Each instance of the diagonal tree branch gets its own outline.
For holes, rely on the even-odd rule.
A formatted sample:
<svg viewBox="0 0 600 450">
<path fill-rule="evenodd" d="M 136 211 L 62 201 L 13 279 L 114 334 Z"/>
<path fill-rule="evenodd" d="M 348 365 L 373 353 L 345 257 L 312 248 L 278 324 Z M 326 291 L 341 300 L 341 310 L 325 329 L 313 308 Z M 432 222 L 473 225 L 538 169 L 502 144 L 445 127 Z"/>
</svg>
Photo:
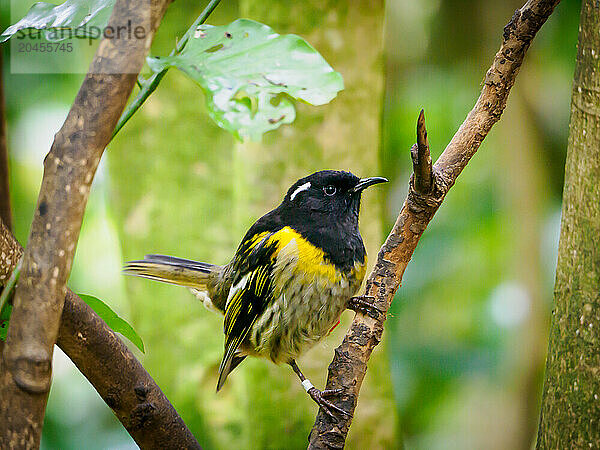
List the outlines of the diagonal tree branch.
<svg viewBox="0 0 600 450">
<path fill-rule="evenodd" d="M 401 283 L 404 271 L 417 245 L 418 241 L 451 187 L 492 127 L 500 118 L 524 56 L 533 38 L 560 0 L 529 0 L 521 9 L 517 10 L 504 29 L 502 45 L 485 77 L 482 92 L 473 108 L 433 167 L 433 187 L 430 192 L 416 189 L 413 176 L 409 188 L 409 193 L 391 232 L 379 253 L 376 264 L 367 281 L 365 295 L 372 297 L 378 309 L 387 312 L 394 296 Z M 380 342 L 386 313 L 373 317 L 357 313 L 343 342 L 335 351 L 335 355 L 329 369 L 326 389 L 342 389 L 341 394 L 336 398 L 334 403 L 345 410 L 353 413 L 357 403 L 359 391 L 367 369 L 367 363 L 374 348 Z M 320 410 L 309 438 L 309 449 L 343 448 L 351 422 L 351 417 L 339 417 L 336 421 Z M 418 143 L 424 144 L 422 133 Z"/>
<path fill-rule="evenodd" d="M 0 448 L 11 448 L 17 445 L 24 447 L 38 447 L 51 377 L 51 359 L 58 332 L 68 279 L 91 183 L 102 154 L 135 83 L 156 30 L 170 0 L 117 0 L 107 27 L 113 30 L 112 36 L 103 38 L 100 44 L 72 107 L 44 162 L 44 175 L 31 230 L 24 256 L 21 278 L 15 293 L 13 310 L 0 368 L 0 417 L 8 419 L 0 421 Z M 130 39 L 114 30 L 142 27 L 145 32 L 144 39 Z"/>
<path fill-rule="evenodd" d="M 161 390 L 133 354 L 121 340 L 90 307 L 71 291 L 67 290 L 61 321 L 57 343 L 95 388 L 99 394 L 110 407 L 137 444 L 142 448 L 176 448 L 199 449 L 200 446 Z M 0 286 L 4 285 L 22 254 L 23 250 L 10 231 L 0 222 L 0 275 Z"/>
<path fill-rule="evenodd" d="M 110 328 L 89 306 L 69 289 L 65 299 L 57 343 L 94 387 L 141 449 L 158 448 L 201 449 L 201 447 L 162 391 L 135 356 Z"/>
</svg>

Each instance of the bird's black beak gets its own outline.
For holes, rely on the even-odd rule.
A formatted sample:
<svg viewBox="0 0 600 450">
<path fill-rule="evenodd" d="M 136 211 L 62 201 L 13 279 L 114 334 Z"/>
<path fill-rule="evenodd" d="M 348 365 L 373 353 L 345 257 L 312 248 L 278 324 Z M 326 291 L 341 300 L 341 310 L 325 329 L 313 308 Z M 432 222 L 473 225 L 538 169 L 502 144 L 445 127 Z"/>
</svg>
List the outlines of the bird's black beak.
<svg viewBox="0 0 600 450">
<path fill-rule="evenodd" d="M 389 181 L 385 178 L 381 177 L 371 177 L 367 178 L 364 178 L 360 179 L 357 185 L 350 190 L 351 193 L 355 193 L 360 192 L 369 187 L 376 184 L 388 182 Z"/>
</svg>

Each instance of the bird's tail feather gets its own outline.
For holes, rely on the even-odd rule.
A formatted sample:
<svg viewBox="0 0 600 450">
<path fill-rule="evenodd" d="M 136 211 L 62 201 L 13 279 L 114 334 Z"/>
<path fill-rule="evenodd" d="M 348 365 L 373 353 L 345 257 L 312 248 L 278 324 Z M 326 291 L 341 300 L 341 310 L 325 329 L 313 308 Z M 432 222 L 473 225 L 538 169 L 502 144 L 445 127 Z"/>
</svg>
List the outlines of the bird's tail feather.
<svg viewBox="0 0 600 450">
<path fill-rule="evenodd" d="M 169 256 L 152 254 L 147 256 L 142 260 L 130 261 L 125 264 L 123 271 L 126 274 L 193 288 L 196 289 L 207 290 L 209 279 L 221 270 L 221 266 Z"/>
</svg>

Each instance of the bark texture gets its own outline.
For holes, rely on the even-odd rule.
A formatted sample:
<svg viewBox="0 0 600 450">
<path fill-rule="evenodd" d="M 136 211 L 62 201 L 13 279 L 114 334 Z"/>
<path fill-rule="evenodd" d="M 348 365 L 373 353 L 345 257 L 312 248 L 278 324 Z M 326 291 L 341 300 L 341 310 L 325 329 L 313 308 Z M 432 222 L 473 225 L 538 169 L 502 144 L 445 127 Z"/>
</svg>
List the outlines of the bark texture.
<svg viewBox="0 0 600 450">
<path fill-rule="evenodd" d="M 200 446 L 161 390 L 133 354 L 121 340 L 95 312 L 73 292 L 67 289 L 57 343 L 94 387 L 124 426 L 135 441 L 142 448 L 158 448 L 199 449 Z M 23 252 L 22 248 L 8 229 L 0 222 L 0 287 L 4 284 Z"/>
<path fill-rule="evenodd" d="M 578 448 L 600 448 L 600 67 L 599 63 L 600 43 L 600 11 L 596 0 L 584 0 L 582 6 L 577 59 L 572 94 L 570 130 L 565 173 L 561 229 L 555 287 L 555 301 L 547 361 L 545 381 L 537 445 L 537 449 Z"/>
<path fill-rule="evenodd" d="M 380 251 L 376 264 L 367 281 L 366 295 L 373 297 L 378 308 L 384 312 L 373 317 L 357 314 L 341 346 L 336 349 L 334 358 L 329 367 L 327 389 L 343 389 L 342 393 L 334 402 L 347 411 L 353 412 L 358 400 L 358 395 L 366 370 L 366 366 L 374 347 L 381 341 L 386 313 L 401 282 L 404 271 L 415 249 L 419 239 L 449 190 L 494 124 L 499 120 L 525 54 L 534 36 L 558 4 L 559 0 L 530 0 L 521 9 L 517 10 L 504 29 L 502 45 L 485 77 L 482 92 L 474 107 L 433 167 L 431 192 L 416 192 L 412 179 L 408 196 L 393 228 Z M 343 448 L 352 418 L 341 417 L 336 422 L 320 410 L 310 436 L 309 448 Z"/>
<path fill-rule="evenodd" d="M 44 162 L 44 174 L 33 222 L 25 252 L 20 281 L 15 293 L 13 310 L 0 368 L 0 416 L 8 419 L 0 422 L 0 448 L 22 447 L 38 448 L 51 376 L 51 366 L 53 347 L 56 340 L 71 266 L 91 183 L 104 149 L 109 141 L 114 127 L 127 101 L 150 46 L 155 31 L 170 0 L 155 0 L 149 4 L 146 0 L 122 1 L 116 3 L 108 25 L 113 27 L 140 26 L 146 30 L 146 39 L 103 39 L 100 44 L 73 105 Z"/>
</svg>

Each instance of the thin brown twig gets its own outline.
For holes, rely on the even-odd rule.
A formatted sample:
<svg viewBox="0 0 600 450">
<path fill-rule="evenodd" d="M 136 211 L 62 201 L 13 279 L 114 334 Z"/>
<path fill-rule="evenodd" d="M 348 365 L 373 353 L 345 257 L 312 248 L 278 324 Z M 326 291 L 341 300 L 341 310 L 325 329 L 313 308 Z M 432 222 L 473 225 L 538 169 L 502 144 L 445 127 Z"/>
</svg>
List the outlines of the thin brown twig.
<svg viewBox="0 0 600 450">
<path fill-rule="evenodd" d="M 139 27 L 145 31 L 144 39 L 127 39 L 127 35 L 119 34 L 104 38 L 100 43 L 89 70 L 65 121 L 44 161 L 44 174 L 31 230 L 24 254 L 22 274 L 14 296 L 13 309 L 0 367 L 0 417 L 8 419 L 0 421 L 0 448 L 27 447 L 38 447 L 51 377 L 51 364 L 53 349 L 58 333 L 68 279 L 91 183 L 105 147 L 110 140 L 112 132 L 132 90 L 156 30 L 170 0 L 117 0 L 107 26 L 115 30 Z"/>
<path fill-rule="evenodd" d="M 499 120 L 525 54 L 534 36 L 550 15 L 560 0 L 529 0 L 521 9 L 517 10 L 504 29 L 502 45 L 486 75 L 481 94 L 473 108 L 433 167 L 434 185 L 427 195 L 416 190 L 413 177 L 410 184 L 409 193 L 391 232 L 380 250 L 376 264 L 367 281 L 365 295 L 373 297 L 375 306 L 387 313 L 394 296 L 401 283 L 404 271 L 413 254 L 419 240 L 447 193 L 494 124 Z M 357 404 L 359 392 L 372 351 L 381 339 L 386 313 L 375 318 L 357 313 L 341 345 L 337 348 L 329 369 L 326 389 L 342 389 L 342 393 L 332 401 L 342 409 L 353 413 Z M 352 418 L 339 417 L 335 421 L 320 409 L 309 438 L 309 449 L 343 448 Z"/>
<path fill-rule="evenodd" d="M 415 191 L 422 195 L 426 195 L 430 193 L 433 187 L 434 182 L 432 174 L 432 163 L 427 136 L 427 132 L 425 122 L 424 110 L 421 109 L 417 123 L 416 136 L 417 134 L 417 143 L 411 147 L 411 156 L 413 164 L 414 182 Z"/>
<path fill-rule="evenodd" d="M 164 394 L 134 355 L 121 340 L 95 312 L 71 290 L 67 290 L 60 326 L 57 344 L 69 357 L 108 405 L 138 445 L 142 448 L 176 448 L 199 449 L 200 446 Z M 0 255 L 5 255 L 0 261 L 0 286 L 4 286 L 7 280 L 23 253 L 23 249 L 0 219 Z"/>
</svg>

